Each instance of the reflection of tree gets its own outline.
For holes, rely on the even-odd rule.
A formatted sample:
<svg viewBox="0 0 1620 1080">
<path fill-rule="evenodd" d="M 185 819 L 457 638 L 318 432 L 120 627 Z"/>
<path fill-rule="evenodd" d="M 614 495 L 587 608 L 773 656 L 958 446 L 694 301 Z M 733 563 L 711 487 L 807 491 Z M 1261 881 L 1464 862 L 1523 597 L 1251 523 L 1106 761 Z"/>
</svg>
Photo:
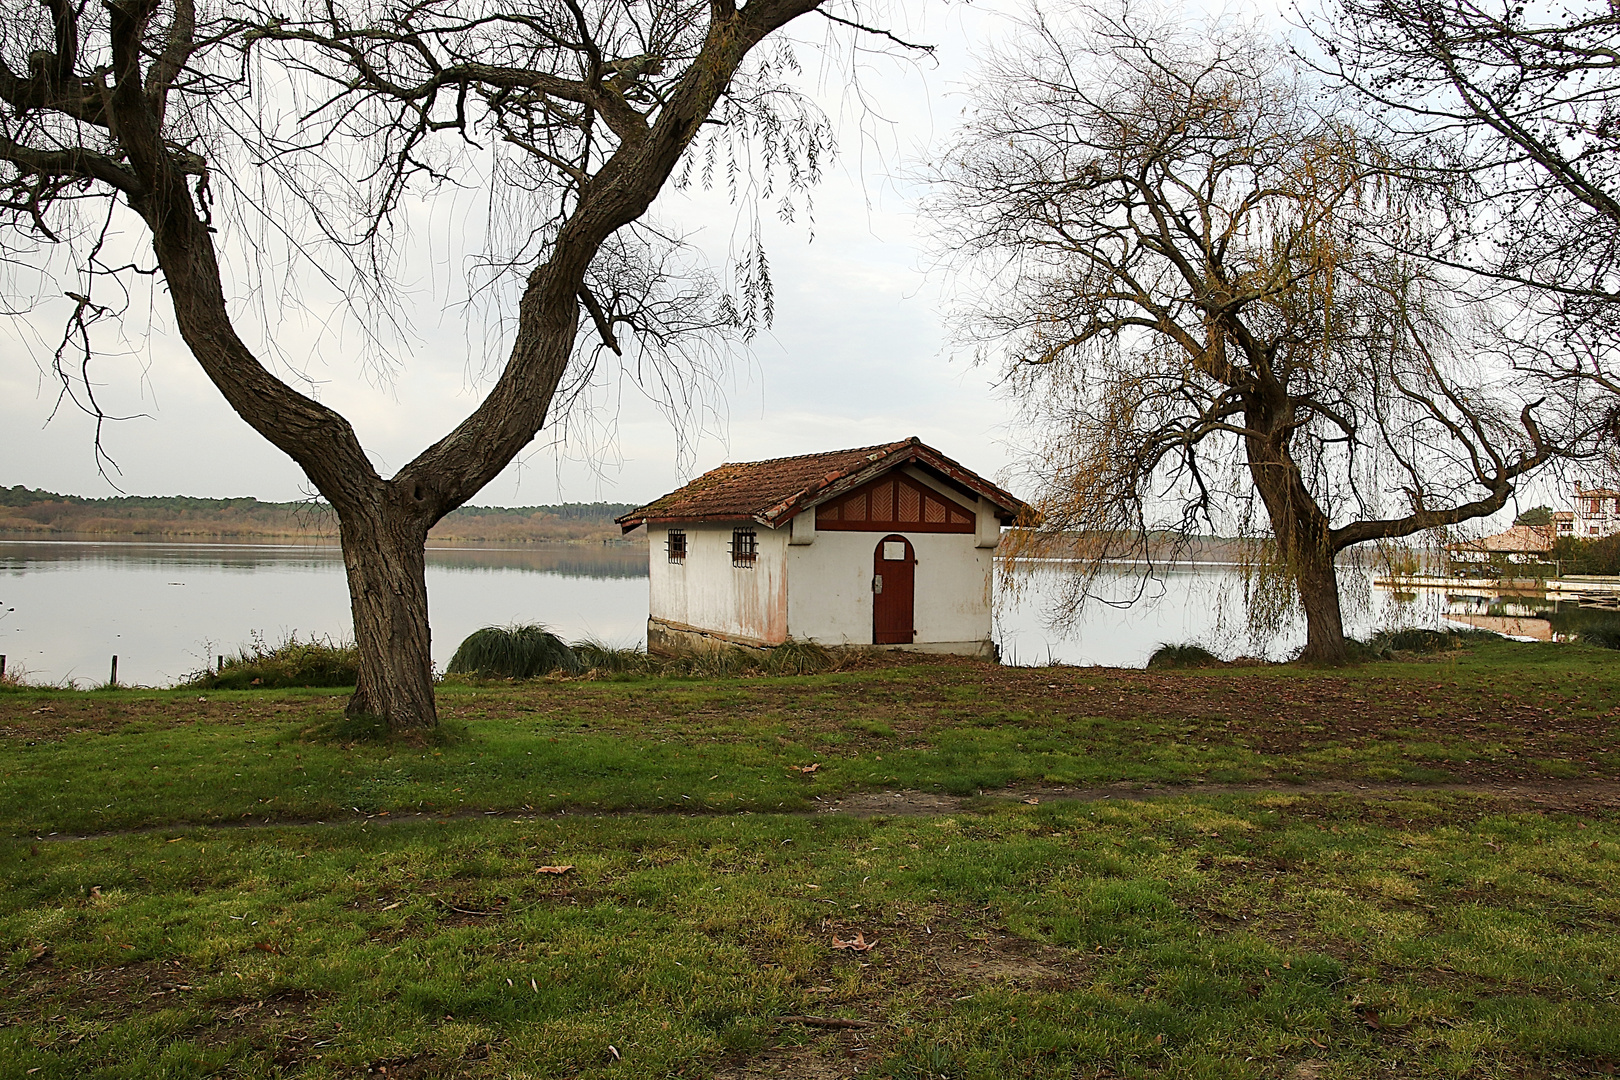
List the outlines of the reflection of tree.
<svg viewBox="0 0 1620 1080">
<path fill-rule="evenodd" d="M 1386 541 L 1493 513 L 1507 502 L 1517 478 L 1549 455 L 1530 412 L 1466 359 L 1465 328 L 1444 283 L 1419 264 L 1359 239 L 1365 229 L 1400 230 L 1426 211 L 1378 154 L 1273 51 L 1249 34 L 1217 28 L 1181 33 L 1088 8 L 1089 34 L 1039 16 L 986 67 L 969 120 L 941 166 L 931 211 L 966 283 L 962 329 L 1007 359 L 1007 384 L 1039 431 L 1029 467 L 1040 487 L 1039 528 L 1016 535 L 1013 556 L 1063 550 L 1083 556 L 1090 570 L 1075 579 L 1071 607 L 1088 595 L 1106 559 L 1144 557 L 1161 528 L 1183 540 L 1260 518 L 1269 534 L 1261 590 L 1249 593 L 1251 611 L 1296 601 L 1305 609 L 1308 661 L 1346 660 L 1335 555 L 1356 545 Z"/>
</svg>

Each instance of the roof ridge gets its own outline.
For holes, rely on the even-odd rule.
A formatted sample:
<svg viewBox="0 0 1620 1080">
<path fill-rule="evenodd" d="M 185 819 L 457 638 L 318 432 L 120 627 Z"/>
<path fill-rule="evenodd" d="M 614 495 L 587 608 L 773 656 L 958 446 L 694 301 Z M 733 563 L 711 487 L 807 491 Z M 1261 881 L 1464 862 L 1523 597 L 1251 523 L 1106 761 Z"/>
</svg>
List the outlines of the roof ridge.
<svg viewBox="0 0 1620 1080">
<path fill-rule="evenodd" d="M 727 461 L 719 464 L 709 471 L 730 466 L 765 465 L 788 461 L 805 460 L 813 458 L 833 456 L 878 450 L 889 450 L 911 443 L 921 443 L 918 436 L 910 436 L 906 438 L 886 443 L 801 454 L 784 455 L 779 457 L 749 461 Z"/>
<path fill-rule="evenodd" d="M 819 499 L 871 475 L 873 470 L 884 470 L 911 460 L 924 460 L 969 491 L 990 498 L 1010 516 L 1024 507 L 1018 499 L 912 435 L 895 441 L 865 446 L 744 462 L 724 462 L 678 488 L 616 519 L 627 530 L 650 520 L 754 520 L 774 528 Z"/>
</svg>

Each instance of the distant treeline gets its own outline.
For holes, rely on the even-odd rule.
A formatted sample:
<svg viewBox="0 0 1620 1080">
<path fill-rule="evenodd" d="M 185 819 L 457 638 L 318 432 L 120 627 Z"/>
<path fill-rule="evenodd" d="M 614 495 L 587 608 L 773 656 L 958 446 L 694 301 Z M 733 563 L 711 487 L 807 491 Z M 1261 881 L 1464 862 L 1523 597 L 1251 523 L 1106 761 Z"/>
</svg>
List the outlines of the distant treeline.
<svg viewBox="0 0 1620 1080">
<path fill-rule="evenodd" d="M 1570 537 L 1561 537 L 1554 540 L 1553 556 L 1562 574 L 1590 575 L 1620 575 L 1620 533 L 1605 538 L 1589 539 Z"/>
<path fill-rule="evenodd" d="M 336 533 L 336 520 L 329 505 L 317 500 L 298 502 L 265 502 L 252 498 L 211 499 L 182 496 L 115 496 L 90 498 L 16 486 L 0 489 L 0 533 L 77 533 L 151 535 L 178 537 L 230 536 L 285 537 L 330 536 Z M 463 507 L 446 516 L 430 534 L 436 540 L 569 541 L 613 538 L 620 532 L 612 519 L 635 508 L 635 504 L 596 502 L 510 507 Z"/>
<path fill-rule="evenodd" d="M 637 508 L 638 504 L 624 503 L 593 502 L 589 503 L 569 503 L 520 507 L 493 507 L 465 506 L 453 512 L 449 517 L 531 517 L 537 514 L 552 516 L 567 521 L 584 521 L 609 522 Z"/>
</svg>

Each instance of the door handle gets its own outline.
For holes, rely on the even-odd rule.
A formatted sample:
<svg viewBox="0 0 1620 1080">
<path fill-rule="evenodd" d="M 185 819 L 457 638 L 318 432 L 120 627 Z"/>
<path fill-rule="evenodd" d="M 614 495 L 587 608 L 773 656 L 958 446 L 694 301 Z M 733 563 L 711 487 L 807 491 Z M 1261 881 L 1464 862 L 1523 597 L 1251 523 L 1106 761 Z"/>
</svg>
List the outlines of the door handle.
<svg viewBox="0 0 1620 1080">
<path fill-rule="evenodd" d="M 882 575 L 874 575 L 872 582 L 872 590 L 874 594 L 881 594 L 883 591 L 883 579 Z"/>
</svg>

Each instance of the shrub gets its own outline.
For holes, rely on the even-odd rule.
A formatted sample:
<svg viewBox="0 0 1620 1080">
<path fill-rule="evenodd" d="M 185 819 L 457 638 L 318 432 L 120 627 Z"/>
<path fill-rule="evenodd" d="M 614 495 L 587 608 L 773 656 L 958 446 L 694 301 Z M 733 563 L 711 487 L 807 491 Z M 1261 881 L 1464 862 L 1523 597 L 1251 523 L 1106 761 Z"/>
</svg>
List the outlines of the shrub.
<svg viewBox="0 0 1620 1080">
<path fill-rule="evenodd" d="M 1353 660 L 1385 660 L 1396 659 L 1398 654 L 1426 655 L 1465 648 L 1472 643 L 1499 639 L 1499 635 L 1487 630 L 1472 628 L 1449 628 L 1440 630 L 1410 627 L 1378 631 L 1365 642 L 1353 641 L 1351 650 Z"/>
<path fill-rule="evenodd" d="M 658 663 L 640 647 L 621 648 L 612 646 L 595 639 L 587 639 L 574 643 L 572 647 L 583 669 L 587 671 L 611 674 L 652 674 Z"/>
<path fill-rule="evenodd" d="M 1204 668 L 1222 666 L 1222 662 L 1218 657 L 1203 646 L 1193 643 L 1171 644 L 1162 642 L 1149 658 L 1146 665 L 1147 669 L 1183 669 Z"/>
<path fill-rule="evenodd" d="M 664 676 L 706 678 L 726 678 L 749 674 L 786 675 L 811 674 L 840 669 L 860 655 L 852 650 L 834 650 L 815 643 L 789 641 L 782 645 L 763 649 L 730 647 L 684 652 L 670 656 L 652 656 L 640 648 L 615 648 L 599 641 L 587 639 L 574 644 L 573 649 L 584 671 L 601 674 L 653 677 Z"/>
<path fill-rule="evenodd" d="M 458 647 L 447 668 L 448 673 L 491 678 L 527 679 L 557 671 L 573 674 L 584 670 L 580 659 L 571 648 L 541 625 L 532 624 L 504 627 L 485 627 L 468 636 Z"/>
<path fill-rule="evenodd" d="M 355 685 L 358 672 L 358 652 L 353 644 L 335 644 L 329 639 L 312 637 L 306 641 L 299 640 L 295 632 L 278 645 L 269 646 L 260 634 L 254 633 L 252 644 L 241 649 L 236 656 L 226 656 L 219 671 L 197 673 L 181 685 L 202 689 L 288 688 L 305 687 L 346 687 Z"/>
</svg>

